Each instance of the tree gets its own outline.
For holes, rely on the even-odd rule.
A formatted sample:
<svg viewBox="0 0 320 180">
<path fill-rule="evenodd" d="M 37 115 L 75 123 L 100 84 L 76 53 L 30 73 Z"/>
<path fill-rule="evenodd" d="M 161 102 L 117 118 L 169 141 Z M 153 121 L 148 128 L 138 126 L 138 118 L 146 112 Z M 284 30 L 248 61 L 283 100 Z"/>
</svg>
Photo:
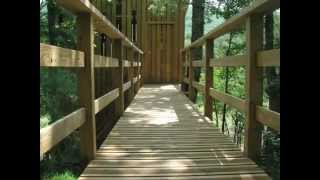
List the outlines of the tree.
<svg viewBox="0 0 320 180">
<path fill-rule="evenodd" d="M 192 3 L 192 29 L 191 42 L 193 42 L 199 38 L 203 36 L 204 32 L 204 20 L 205 4 L 205 0 L 193 0 Z M 202 47 L 198 47 L 191 50 L 191 55 L 192 53 L 191 59 L 192 61 L 196 61 L 197 60 L 202 59 Z M 198 68 L 194 68 L 194 77 L 195 81 L 199 81 L 201 70 L 201 68 L 197 67 Z M 191 99 L 191 101 L 195 102 L 197 94 L 197 89 L 195 89 L 195 94 L 194 99 Z"/>
</svg>

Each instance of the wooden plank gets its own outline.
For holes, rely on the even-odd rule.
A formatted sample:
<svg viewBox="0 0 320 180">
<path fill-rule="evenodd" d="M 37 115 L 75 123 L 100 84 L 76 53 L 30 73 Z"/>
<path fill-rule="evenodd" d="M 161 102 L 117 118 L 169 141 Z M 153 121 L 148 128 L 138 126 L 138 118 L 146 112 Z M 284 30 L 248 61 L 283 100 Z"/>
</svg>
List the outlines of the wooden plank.
<svg viewBox="0 0 320 180">
<path fill-rule="evenodd" d="M 156 25 L 171 25 L 175 24 L 175 21 L 148 21 L 145 23 L 149 24 Z"/>
<path fill-rule="evenodd" d="M 192 61 L 192 66 L 195 67 L 202 67 L 203 65 L 203 61 L 201 60 L 195 60 L 197 61 Z"/>
<path fill-rule="evenodd" d="M 184 78 L 183 81 L 188 84 L 190 83 L 188 82 L 190 82 L 188 78 Z"/>
<path fill-rule="evenodd" d="M 204 59 L 205 77 L 204 99 L 204 115 L 208 117 L 208 118 L 212 120 L 212 115 L 213 107 L 212 109 L 213 104 L 212 102 L 212 98 L 210 95 L 210 88 L 213 88 L 213 69 L 214 68 L 210 67 L 210 59 L 214 57 L 214 40 L 212 39 L 208 40 L 207 39 L 205 46 L 205 51 L 204 55 L 205 55 Z"/>
<path fill-rule="evenodd" d="M 245 55 L 238 55 L 234 56 L 228 56 L 221 58 L 215 59 L 211 59 L 210 64 L 210 66 L 223 66 L 221 67 L 230 66 L 243 66 L 247 65 L 248 59 L 247 61 L 248 57 Z"/>
<path fill-rule="evenodd" d="M 99 32 L 104 33 L 110 37 L 110 38 L 117 39 L 122 39 L 124 44 L 124 45 L 128 46 L 132 48 L 136 51 L 142 54 L 144 53 L 139 48 L 135 46 L 133 42 L 130 41 L 130 38 L 128 38 L 122 33 L 111 23 L 109 19 L 108 19 L 92 4 L 91 4 L 89 0 L 56 0 L 59 5 L 76 14 L 87 13 L 88 13 L 93 17 L 93 21 L 95 28 L 95 30 Z"/>
<path fill-rule="evenodd" d="M 131 81 L 129 81 L 123 84 L 123 92 L 127 91 L 131 86 Z"/>
<path fill-rule="evenodd" d="M 112 102 L 119 96 L 119 89 L 117 88 L 113 90 L 98 98 L 94 101 L 95 107 L 95 114 L 97 114 L 99 112 Z"/>
<path fill-rule="evenodd" d="M 124 67 L 131 67 L 131 62 L 127 60 L 123 60 Z"/>
<path fill-rule="evenodd" d="M 46 44 L 40 43 L 40 66 L 43 67 L 84 67 L 84 53 L 80 51 L 73 50 L 59 47 Z"/>
<path fill-rule="evenodd" d="M 70 134 L 78 128 L 84 123 L 86 119 L 85 108 L 81 108 L 77 110 L 62 118 L 46 127 L 41 129 L 40 132 L 40 155 L 44 154 Z"/>
<path fill-rule="evenodd" d="M 258 168 L 256 164 L 247 158 L 245 158 L 237 145 L 232 142 L 232 138 L 223 135 L 218 128 L 215 128 L 199 114 L 193 110 L 192 105 L 188 99 L 178 91 L 178 86 L 163 84 L 157 85 L 146 85 L 141 88 L 132 104 L 128 106 L 125 112 L 97 152 L 97 158 L 91 162 L 81 176 L 93 178 L 98 176 L 107 179 L 113 179 L 118 178 L 131 179 L 135 177 L 142 179 L 147 179 L 155 177 L 158 179 L 170 179 L 178 177 L 197 179 L 207 176 L 231 175 L 257 174 L 265 174 L 263 170 Z"/>
<path fill-rule="evenodd" d="M 261 106 L 256 106 L 256 117 L 257 121 L 258 121 L 264 125 L 265 125 L 279 132 L 280 132 L 280 113 L 270 110 L 267 109 Z"/>
<path fill-rule="evenodd" d="M 199 83 L 200 82 L 193 81 L 192 84 L 192 86 L 196 88 L 198 91 L 199 92 L 204 93 L 205 87 L 204 85 Z"/>
<path fill-rule="evenodd" d="M 258 0 L 260 1 L 255 1 L 251 6 L 240 11 L 241 12 L 237 15 L 233 16 L 227 20 L 222 24 L 213 29 L 197 40 L 192 43 L 188 46 L 183 49 L 184 50 L 194 47 L 200 46 L 204 43 L 206 39 L 216 38 L 224 34 L 229 32 L 245 22 L 248 17 L 254 14 L 260 14 L 265 12 L 274 10 L 280 7 L 280 0 Z"/>
<path fill-rule="evenodd" d="M 261 134 L 262 126 L 256 120 L 256 105 L 262 105 L 263 89 L 263 75 L 262 68 L 257 68 L 257 52 L 263 48 L 263 15 L 255 15 L 248 18 L 246 24 L 246 48 L 248 56 L 248 63 L 246 73 L 246 86 L 247 108 L 245 130 L 245 140 L 244 151 L 249 158 L 255 161 L 259 158 L 261 150 Z"/>
<path fill-rule="evenodd" d="M 157 33 L 156 35 L 157 39 L 156 40 L 156 54 L 157 52 L 156 57 L 156 82 L 161 82 L 161 75 L 162 77 L 161 71 L 162 67 L 161 69 L 161 25 L 156 25 L 157 29 Z"/>
<path fill-rule="evenodd" d="M 218 91 L 212 88 L 210 88 L 210 96 L 213 98 L 223 102 L 239 110 L 239 111 L 246 112 L 247 107 L 245 106 L 247 105 L 246 101 L 241 99 L 225 93 L 221 92 Z"/>
<path fill-rule="evenodd" d="M 280 49 L 271 49 L 273 50 L 258 51 L 257 54 L 257 66 L 260 67 L 265 67 L 280 66 Z"/>
<path fill-rule="evenodd" d="M 84 52 L 85 56 L 85 65 L 84 70 L 79 72 L 78 79 L 79 105 L 86 108 L 86 120 L 84 124 L 80 128 L 80 146 L 81 154 L 84 160 L 87 161 L 94 159 L 96 150 L 96 127 L 95 116 L 94 101 L 95 95 L 94 72 L 94 50 L 93 45 L 94 41 L 93 24 L 93 17 L 89 14 L 79 14 L 77 17 L 78 34 L 77 35 L 77 43 L 78 49 Z"/>
<path fill-rule="evenodd" d="M 119 67 L 119 60 L 115 58 L 102 56 L 98 55 L 95 55 L 94 58 L 94 67 L 97 68 L 101 68 L 105 67 L 103 68 L 110 67 Z"/>
<path fill-rule="evenodd" d="M 136 84 L 138 80 L 138 76 L 137 76 L 133 78 L 133 83 Z"/>
<path fill-rule="evenodd" d="M 189 98 L 193 103 L 196 98 L 195 95 L 195 91 L 193 87 L 193 84 L 192 84 L 194 81 L 194 69 L 193 71 L 191 56 L 192 58 L 191 51 L 192 50 L 188 49 L 187 54 L 188 54 L 187 57 L 188 57 L 187 60 L 189 64 L 189 84 L 188 88 L 189 92 L 188 96 L 189 94 Z"/>
<path fill-rule="evenodd" d="M 151 180 L 167 180 L 168 178 L 172 180 L 192 180 L 196 179 L 207 180 L 271 180 L 271 178 L 265 174 L 238 174 L 234 175 L 214 175 L 194 176 L 176 176 L 156 177 L 142 177 L 144 176 L 138 177 L 130 177 L 130 180 L 142 180 L 146 179 Z M 86 177 L 82 176 L 78 179 L 81 180 L 104 180 L 107 178 L 105 177 Z M 112 179 L 117 180 L 125 180 L 129 178 L 127 177 L 112 177 Z"/>
</svg>

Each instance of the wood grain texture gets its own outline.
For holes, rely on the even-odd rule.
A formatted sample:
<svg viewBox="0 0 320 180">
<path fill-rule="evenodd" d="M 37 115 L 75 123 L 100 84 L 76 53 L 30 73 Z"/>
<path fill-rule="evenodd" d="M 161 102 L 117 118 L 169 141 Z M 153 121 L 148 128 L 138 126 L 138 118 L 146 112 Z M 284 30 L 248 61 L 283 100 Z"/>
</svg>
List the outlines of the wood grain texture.
<svg viewBox="0 0 320 180">
<path fill-rule="evenodd" d="M 280 132 L 280 113 L 270 110 L 267 109 L 261 106 L 256 106 L 256 117 L 257 121 L 258 121 L 264 125 L 265 125 L 279 132 Z"/>
<path fill-rule="evenodd" d="M 40 129 L 40 155 L 44 154 L 70 134 L 78 128 L 84 123 L 86 119 L 85 108 L 81 108 L 77 110 L 64 117 L 44 128 Z"/>
<path fill-rule="evenodd" d="M 102 56 L 100 55 L 95 55 L 94 58 L 94 67 L 97 68 L 102 68 L 115 67 L 119 67 L 119 60 L 115 58 Z"/>
<path fill-rule="evenodd" d="M 124 44 L 124 45 L 128 46 L 132 48 L 136 51 L 142 54 L 143 54 L 143 51 L 138 48 L 131 40 L 122 33 L 113 25 L 111 21 L 107 18 L 88 0 L 56 0 L 59 5 L 76 14 L 86 13 L 91 15 L 93 17 L 93 21 L 95 28 L 95 30 L 99 32 L 104 33 L 110 37 L 110 38 L 117 39 L 122 39 Z"/>
<path fill-rule="evenodd" d="M 280 49 L 271 49 L 273 50 L 269 50 L 261 51 L 257 52 L 257 66 L 260 67 L 265 67 L 280 66 Z"/>
<path fill-rule="evenodd" d="M 243 66 L 247 65 L 247 59 L 248 59 L 246 55 L 239 55 L 235 56 L 227 56 L 222 58 L 216 59 L 211 59 L 210 64 L 211 67 L 216 66 L 220 66 L 224 67 L 229 66 Z"/>
<path fill-rule="evenodd" d="M 174 85 L 164 84 L 149 84 L 142 87 L 131 104 L 126 110 L 104 142 L 97 151 L 96 159 L 90 162 L 88 166 L 82 173 L 79 179 L 179 179 L 271 179 L 255 163 L 244 156 L 240 149 L 233 143 L 231 138 L 221 133 L 218 128 L 213 127 L 213 123 L 194 110 L 194 105 L 186 96 L 179 92 L 179 87 Z"/>
<path fill-rule="evenodd" d="M 40 66 L 43 67 L 84 67 L 84 53 L 80 51 L 73 50 L 59 47 L 51 45 L 40 43 Z"/>
<path fill-rule="evenodd" d="M 221 92 L 218 91 L 212 88 L 210 88 L 210 93 L 211 97 L 227 104 L 239 110 L 239 111 L 246 112 L 247 108 L 247 104 L 246 101 L 231 95 Z"/>
<path fill-rule="evenodd" d="M 108 105 L 116 99 L 119 95 L 119 89 L 117 88 L 113 90 L 100 97 L 94 101 L 95 107 L 95 114 L 97 114 L 99 112 Z"/>
</svg>

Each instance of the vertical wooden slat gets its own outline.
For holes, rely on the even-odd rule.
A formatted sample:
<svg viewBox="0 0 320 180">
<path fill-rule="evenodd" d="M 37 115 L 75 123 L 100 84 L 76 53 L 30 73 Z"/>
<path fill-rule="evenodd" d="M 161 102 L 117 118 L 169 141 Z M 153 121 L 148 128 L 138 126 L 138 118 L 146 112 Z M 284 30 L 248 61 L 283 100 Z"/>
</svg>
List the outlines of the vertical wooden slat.
<svg viewBox="0 0 320 180">
<path fill-rule="evenodd" d="M 213 80 L 212 82 L 213 76 L 213 69 L 214 68 L 210 67 L 210 59 L 213 58 L 213 39 L 210 39 L 206 41 L 205 48 L 204 67 L 205 69 L 205 83 L 204 102 L 204 112 L 205 116 L 206 116 L 212 120 L 212 99 L 210 95 L 210 88 L 214 86 L 212 86 Z"/>
<path fill-rule="evenodd" d="M 192 101 L 194 101 L 195 97 L 195 90 L 193 86 L 192 86 L 194 78 L 194 68 L 192 66 L 192 53 L 191 55 L 192 49 L 188 49 L 187 51 L 188 55 L 189 71 L 189 87 L 188 85 L 189 89 L 188 87 L 189 93 L 189 99 Z"/>
<path fill-rule="evenodd" d="M 78 28 L 77 41 L 78 50 L 84 51 L 85 57 L 85 66 L 83 70 L 79 72 L 78 84 L 79 100 L 81 106 L 86 108 L 86 120 L 80 128 L 80 143 L 81 153 L 83 158 L 88 161 L 94 159 L 96 151 L 96 136 L 95 117 L 94 102 L 95 98 L 94 81 L 94 65 L 93 61 L 94 51 L 93 45 L 94 41 L 93 22 L 93 19 L 90 14 L 79 14 L 77 17 L 77 24 Z"/>
<path fill-rule="evenodd" d="M 156 28 L 157 30 L 156 25 L 151 25 L 152 29 L 152 52 L 151 50 L 152 57 L 150 61 L 152 65 L 152 72 L 151 70 L 152 77 L 151 75 L 152 79 L 151 81 L 153 82 L 156 82 L 156 32 L 157 34 Z"/>
<path fill-rule="evenodd" d="M 171 30 L 172 26 L 170 25 L 166 25 L 166 32 L 167 36 L 166 38 L 167 40 L 166 44 L 167 48 L 166 55 L 167 56 L 166 59 L 167 59 L 166 62 L 166 81 L 169 82 L 170 82 L 170 71 L 171 73 L 170 69 L 172 60 L 171 57 L 171 51 L 172 53 L 171 44 L 172 41 L 171 36 Z"/>
<path fill-rule="evenodd" d="M 253 15 L 247 19 L 246 26 L 246 37 L 248 60 L 247 69 L 246 90 L 248 101 L 248 111 L 246 115 L 246 122 L 245 143 L 245 147 L 244 151 L 246 155 L 250 158 L 255 161 L 258 159 L 260 151 L 261 141 L 261 132 L 262 126 L 257 122 L 255 117 L 256 105 L 260 105 L 262 102 L 262 69 L 256 66 L 256 55 L 257 51 L 261 50 L 263 46 L 263 19 L 261 15 Z"/>
<path fill-rule="evenodd" d="M 149 34 L 149 32 L 145 29 L 147 28 L 146 17 L 146 11 L 145 13 L 146 7 L 146 0 L 140 0 L 142 1 L 141 6 L 141 19 L 140 17 L 141 23 L 141 46 L 144 53 L 142 57 L 143 58 L 142 61 L 142 80 L 141 85 L 143 84 L 148 76 L 146 76 L 147 67 L 146 64 L 147 63 L 146 61 L 148 58 L 148 51 L 150 46 L 147 46 L 150 41 Z M 146 38 L 147 36 L 148 40 L 147 42 Z"/>
<path fill-rule="evenodd" d="M 117 39 L 113 41 L 113 46 L 112 51 L 113 49 L 113 57 L 117 58 L 119 61 L 119 66 L 118 68 L 114 68 L 113 73 L 113 85 L 115 88 L 119 88 L 119 96 L 115 101 L 115 115 L 117 119 L 119 117 L 123 114 L 124 110 L 124 102 L 123 83 L 124 83 L 123 78 L 123 69 L 124 71 L 123 64 L 123 50 L 122 41 L 119 39 Z"/>
<path fill-rule="evenodd" d="M 160 70 L 161 68 L 160 49 L 161 51 L 160 42 L 161 44 L 160 40 L 161 30 L 161 26 L 162 25 L 158 24 L 156 25 L 157 29 L 156 38 L 157 36 L 156 45 L 156 82 L 160 82 L 160 78 L 161 74 Z M 157 20 L 161 18 L 157 17 Z"/>
<path fill-rule="evenodd" d="M 131 86 L 128 91 L 128 102 L 130 103 L 132 100 L 134 96 L 134 90 L 133 75 L 134 68 L 133 65 L 133 49 L 129 48 L 128 49 L 128 60 L 130 63 L 131 64 L 129 68 L 128 69 L 128 79 L 131 83 Z"/>
</svg>

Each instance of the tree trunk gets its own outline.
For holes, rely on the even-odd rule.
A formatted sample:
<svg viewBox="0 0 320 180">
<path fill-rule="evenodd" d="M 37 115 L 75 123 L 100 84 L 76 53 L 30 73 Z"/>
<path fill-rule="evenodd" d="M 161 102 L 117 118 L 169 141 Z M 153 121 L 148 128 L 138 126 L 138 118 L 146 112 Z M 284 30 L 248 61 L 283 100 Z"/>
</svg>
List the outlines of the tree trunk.
<svg viewBox="0 0 320 180">
<path fill-rule="evenodd" d="M 191 42 L 193 42 L 202 36 L 203 36 L 204 32 L 204 16 L 205 4 L 205 0 L 196 0 L 192 2 L 193 7 L 192 10 L 192 33 Z M 198 60 L 202 59 L 202 47 L 198 47 L 200 48 L 193 48 L 191 54 L 192 54 L 191 59 L 192 60 Z M 197 67 L 195 68 L 194 69 L 194 77 L 195 81 L 199 81 L 201 70 L 201 68 Z M 195 99 L 192 99 L 193 102 L 195 102 L 197 95 L 197 89 L 195 89 Z"/>
<path fill-rule="evenodd" d="M 54 0 L 47 0 L 47 6 L 48 28 L 48 34 L 49 44 L 56 45 L 57 45 L 56 39 L 55 24 L 56 26 L 55 21 L 57 14 L 56 10 L 57 10 L 56 4 L 55 4 Z"/>
<path fill-rule="evenodd" d="M 222 125 L 222 130 L 223 134 L 225 130 L 225 126 L 227 126 L 226 117 L 226 105 L 224 102 L 223 110 Z M 229 93 L 228 91 L 229 75 L 229 69 L 230 68 L 226 67 L 226 75 L 225 79 L 226 77 L 225 84 L 225 93 Z M 231 51 L 231 45 L 233 37 L 233 33 L 230 33 L 228 45 L 228 48 L 226 52 L 226 56 L 229 56 Z"/>
</svg>

